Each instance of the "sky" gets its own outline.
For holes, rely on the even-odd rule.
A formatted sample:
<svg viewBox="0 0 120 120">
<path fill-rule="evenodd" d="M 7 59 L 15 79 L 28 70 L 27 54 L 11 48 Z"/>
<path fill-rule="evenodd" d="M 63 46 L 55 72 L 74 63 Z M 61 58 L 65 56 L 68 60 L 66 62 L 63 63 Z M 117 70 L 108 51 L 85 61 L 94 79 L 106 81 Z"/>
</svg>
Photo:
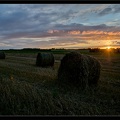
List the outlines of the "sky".
<svg viewBox="0 0 120 120">
<path fill-rule="evenodd" d="M 119 48 L 120 46 L 120 4 L 0 4 L 0 49 L 11 49 L 34 48 L 46 49 L 55 48 L 78 49 L 89 48 L 93 48 L 97 47 L 102 48 L 110 46 Z"/>
</svg>

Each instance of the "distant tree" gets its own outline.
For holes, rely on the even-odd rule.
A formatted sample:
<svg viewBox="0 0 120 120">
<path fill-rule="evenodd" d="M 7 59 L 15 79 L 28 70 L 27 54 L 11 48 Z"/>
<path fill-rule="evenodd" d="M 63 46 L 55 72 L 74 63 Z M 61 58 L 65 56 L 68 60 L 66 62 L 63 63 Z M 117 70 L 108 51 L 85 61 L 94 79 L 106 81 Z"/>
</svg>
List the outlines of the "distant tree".
<svg viewBox="0 0 120 120">
<path fill-rule="evenodd" d="M 100 48 L 89 48 L 89 52 L 100 52 Z"/>
</svg>

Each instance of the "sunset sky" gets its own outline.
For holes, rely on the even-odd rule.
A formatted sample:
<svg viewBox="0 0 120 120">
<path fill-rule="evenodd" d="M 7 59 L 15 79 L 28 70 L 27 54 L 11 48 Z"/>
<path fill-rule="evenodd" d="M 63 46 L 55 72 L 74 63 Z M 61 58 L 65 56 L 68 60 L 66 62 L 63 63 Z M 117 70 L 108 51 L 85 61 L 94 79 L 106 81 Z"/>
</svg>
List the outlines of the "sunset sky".
<svg viewBox="0 0 120 120">
<path fill-rule="evenodd" d="M 120 4 L 0 4 L 0 49 L 10 49 L 33 48 L 69 48 L 71 49 L 74 48 L 81 48 L 100 47 L 102 48 L 110 46 L 113 47 L 120 47 Z"/>
</svg>

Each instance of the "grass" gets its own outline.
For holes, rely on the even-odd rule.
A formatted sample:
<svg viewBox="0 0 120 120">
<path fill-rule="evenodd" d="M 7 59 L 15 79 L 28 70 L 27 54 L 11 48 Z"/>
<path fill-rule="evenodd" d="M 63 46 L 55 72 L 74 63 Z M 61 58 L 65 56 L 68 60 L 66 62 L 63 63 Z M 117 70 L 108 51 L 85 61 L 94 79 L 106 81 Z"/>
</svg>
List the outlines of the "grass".
<svg viewBox="0 0 120 120">
<path fill-rule="evenodd" d="M 98 87 L 96 88 L 88 88 L 87 90 L 83 90 L 80 88 L 72 86 L 65 84 L 57 84 L 57 71 L 59 67 L 60 63 L 60 59 L 65 55 L 63 54 L 55 54 L 55 63 L 54 68 L 42 68 L 35 66 L 36 53 L 26 54 L 28 53 L 15 53 L 17 54 L 10 53 L 6 53 L 6 60 L 0 60 L 0 99 L 0 104 L 1 108 L 0 111 L 0 115 L 70 115 L 74 116 L 79 115 L 120 115 L 120 72 L 119 74 L 120 68 L 120 54 L 107 53 L 91 53 L 83 51 L 83 55 L 85 53 L 97 58 L 101 63 L 102 67 L 101 74 Z"/>
</svg>

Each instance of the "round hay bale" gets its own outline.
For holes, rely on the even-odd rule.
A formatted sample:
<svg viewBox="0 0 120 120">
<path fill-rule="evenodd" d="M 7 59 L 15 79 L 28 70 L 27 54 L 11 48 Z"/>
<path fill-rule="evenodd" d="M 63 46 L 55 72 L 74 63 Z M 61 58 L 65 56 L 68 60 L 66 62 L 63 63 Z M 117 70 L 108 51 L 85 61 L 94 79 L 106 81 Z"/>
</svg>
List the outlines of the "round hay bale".
<svg viewBox="0 0 120 120">
<path fill-rule="evenodd" d="M 58 70 L 58 81 L 62 82 L 62 83 L 66 82 L 72 84 L 84 87 L 93 85 L 97 85 L 100 75 L 100 70 L 101 66 L 99 61 L 96 59 L 92 57 L 85 55 L 83 55 L 77 52 L 72 52 L 68 53 L 62 58 L 61 63 Z"/>
<path fill-rule="evenodd" d="M 5 53 L 4 52 L 0 52 L 0 59 L 5 59 Z"/>
<path fill-rule="evenodd" d="M 54 65 L 54 57 L 52 53 L 38 53 L 36 60 L 36 65 L 42 67 L 46 67 L 50 66 L 53 67 Z"/>
</svg>

